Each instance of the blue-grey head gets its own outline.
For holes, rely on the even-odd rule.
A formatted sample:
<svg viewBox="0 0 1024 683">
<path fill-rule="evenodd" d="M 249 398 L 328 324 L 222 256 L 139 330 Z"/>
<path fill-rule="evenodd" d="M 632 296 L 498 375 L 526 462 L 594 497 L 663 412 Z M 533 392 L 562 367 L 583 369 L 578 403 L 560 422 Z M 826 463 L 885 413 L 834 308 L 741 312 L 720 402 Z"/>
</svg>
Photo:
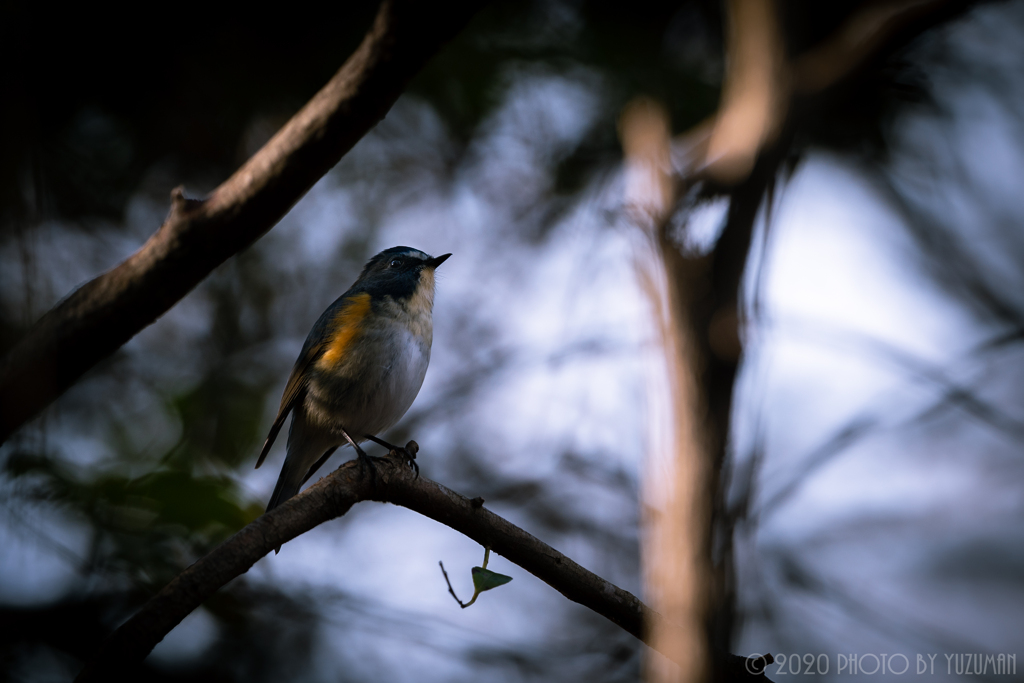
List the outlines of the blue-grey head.
<svg viewBox="0 0 1024 683">
<path fill-rule="evenodd" d="M 372 257 L 367 263 L 352 289 L 367 292 L 373 297 L 389 296 L 399 301 L 404 301 L 414 297 L 417 293 L 428 296 L 432 301 L 434 285 L 434 270 L 452 255 L 450 253 L 435 257 L 413 248 L 402 246 L 397 246 L 385 250 Z"/>
</svg>

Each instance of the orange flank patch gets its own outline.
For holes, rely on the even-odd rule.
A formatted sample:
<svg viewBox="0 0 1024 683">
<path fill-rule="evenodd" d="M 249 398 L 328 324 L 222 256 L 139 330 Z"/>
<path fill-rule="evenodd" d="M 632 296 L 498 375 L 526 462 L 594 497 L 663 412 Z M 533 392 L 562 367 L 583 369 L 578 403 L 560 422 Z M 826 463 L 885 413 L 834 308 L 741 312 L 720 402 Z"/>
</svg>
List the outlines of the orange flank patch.
<svg viewBox="0 0 1024 683">
<path fill-rule="evenodd" d="M 362 293 L 352 297 L 334 318 L 330 338 L 327 344 L 327 348 L 317 363 L 325 371 L 333 368 L 344 359 L 354 341 L 361 331 L 364 320 L 371 310 L 371 298 L 369 293 Z"/>
</svg>

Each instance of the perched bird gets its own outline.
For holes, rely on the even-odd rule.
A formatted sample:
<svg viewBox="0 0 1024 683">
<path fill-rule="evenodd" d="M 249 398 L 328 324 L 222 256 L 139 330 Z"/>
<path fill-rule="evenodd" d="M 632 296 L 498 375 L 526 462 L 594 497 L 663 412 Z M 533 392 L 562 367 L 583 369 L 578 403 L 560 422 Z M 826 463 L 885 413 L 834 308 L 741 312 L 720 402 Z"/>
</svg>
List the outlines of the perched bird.
<svg viewBox="0 0 1024 683">
<path fill-rule="evenodd" d="M 376 437 L 396 423 L 411 406 L 423 382 L 429 360 L 432 338 L 432 311 L 435 286 L 435 269 L 452 254 L 432 257 L 416 249 L 400 246 L 385 250 L 369 260 L 356 282 L 321 315 L 308 335 L 285 388 L 278 413 L 255 467 L 260 468 L 290 411 L 293 415 L 288 437 L 286 460 L 267 508 L 268 512 L 298 493 L 299 489 L 326 461 L 338 447 L 349 443 L 375 474 L 373 463 L 357 444 L 367 439 L 404 454 L 415 468 L 414 453 L 387 443 Z"/>
</svg>

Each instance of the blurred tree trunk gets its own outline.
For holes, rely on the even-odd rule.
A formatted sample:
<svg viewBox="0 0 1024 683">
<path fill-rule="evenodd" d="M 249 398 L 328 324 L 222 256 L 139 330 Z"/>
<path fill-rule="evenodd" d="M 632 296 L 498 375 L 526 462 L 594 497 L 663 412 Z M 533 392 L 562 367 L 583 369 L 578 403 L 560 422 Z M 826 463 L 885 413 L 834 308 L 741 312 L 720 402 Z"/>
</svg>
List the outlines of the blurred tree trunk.
<svg viewBox="0 0 1024 683">
<path fill-rule="evenodd" d="M 676 202 L 670 157 L 671 142 L 667 112 L 657 103 L 642 97 L 626 107 L 619 124 L 627 165 L 626 209 L 639 229 L 636 259 L 637 276 L 649 299 L 655 335 L 663 352 L 648 359 L 648 403 L 649 437 L 642 496 L 644 525 L 642 553 L 646 599 L 673 627 L 650 624 L 650 641 L 654 650 L 668 655 L 669 662 L 652 655 L 647 658 L 647 678 L 652 681 L 701 681 L 706 679 L 709 665 L 704 623 L 707 610 L 709 575 L 706 548 L 709 464 L 704 401 L 698 386 L 698 348 L 687 315 L 694 295 L 688 286 L 696 283 L 704 269 L 702 263 L 676 264 L 667 259 L 678 250 L 666 242 L 670 214 Z"/>
<path fill-rule="evenodd" d="M 794 153 L 796 133 L 824 95 L 833 96 L 862 69 L 884 62 L 885 57 L 930 27 L 961 13 L 970 3 L 939 0 L 919 2 L 867 2 L 854 9 L 833 35 L 793 60 L 787 57 L 779 7 L 769 0 L 731 0 L 726 3 L 726 73 L 719 113 L 673 143 L 667 111 L 655 102 L 641 98 L 626 107 L 619 122 L 627 166 L 626 212 L 642 234 L 637 262 L 638 277 L 649 298 L 656 332 L 664 357 L 655 362 L 653 401 L 662 400 L 668 407 L 648 406 L 653 412 L 643 491 L 645 518 L 643 558 L 646 597 L 654 610 L 665 617 L 648 636 L 660 652 L 671 652 L 679 667 L 652 654 L 647 662 L 647 679 L 659 683 L 733 679 L 739 672 L 729 669 L 735 610 L 732 535 L 736 511 L 728 510 L 724 496 L 733 389 L 742 351 L 742 284 L 756 218 L 764 200 L 770 200 L 782 163 Z M 688 253 L 682 244 L 685 215 L 695 197 L 726 196 L 730 204 L 723 232 L 708 255 Z M 673 163 L 674 148 L 685 147 L 685 161 Z"/>
</svg>

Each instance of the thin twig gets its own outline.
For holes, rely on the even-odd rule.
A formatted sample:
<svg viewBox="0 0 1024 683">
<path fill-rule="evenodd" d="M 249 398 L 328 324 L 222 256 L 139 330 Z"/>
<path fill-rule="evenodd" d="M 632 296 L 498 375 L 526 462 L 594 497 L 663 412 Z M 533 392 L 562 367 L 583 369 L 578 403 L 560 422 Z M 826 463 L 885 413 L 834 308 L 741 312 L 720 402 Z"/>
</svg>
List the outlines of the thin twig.
<svg viewBox="0 0 1024 683">
<path fill-rule="evenodd" d="M 449 592 L 458 604 L 464 609 L 469 605 L 462 602 L 457 596 L 453 588 L 448 576 L 447 572 L 446 572 L 442 561 L 439 561 L 439 564 L 448 587 Z"/>
</svg>

